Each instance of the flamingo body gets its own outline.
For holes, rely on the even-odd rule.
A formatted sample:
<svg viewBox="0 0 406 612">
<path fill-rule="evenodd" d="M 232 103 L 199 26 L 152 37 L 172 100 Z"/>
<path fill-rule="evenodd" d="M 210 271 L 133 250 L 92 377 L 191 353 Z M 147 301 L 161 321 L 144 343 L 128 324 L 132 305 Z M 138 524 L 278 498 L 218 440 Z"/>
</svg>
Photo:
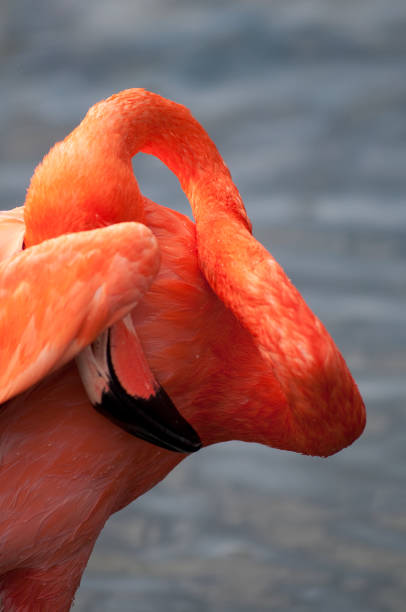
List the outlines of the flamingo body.
<svg viewBox="0 0 406 612">
<path fill-rule="evenodd" d="M 357 388 L 335 344 L 270 254 L 253 238 L 243 204 L 222 159 L 204 130 L 183 107 L 141 90 L 128 90 L 93 107 L 79 127 L 49 153 L 34 175 L 24 207 L 0 216 L 0 291 L 4 295 L 0 315 L 3 336 L 0 423 L 1 476 L 0 495 L 0 595 L 5 610 L 68 610 L 97 536 L 109 516 L 155 485 L 185 456 L 135 437 L 97 412 L 89 400 L 109 383 L 107 375 L 98 383 L 85 351 L 109 328 L 118 340 L 113 352 L 113 367 L 130 396 L 150 398 L 161 385 L 180 414 L 173 424 L 175 436 L 182 420 L 190 424 L 204 445 L 234 439 L 259 442 L 279 448 L 326 456 L 351 443 L 363 430 L 366 414 Z M 177 174 L 192 206 L 196 223 L 141 196 L 129 163 L 137 149 L 156 154 Z"/>
</svg>

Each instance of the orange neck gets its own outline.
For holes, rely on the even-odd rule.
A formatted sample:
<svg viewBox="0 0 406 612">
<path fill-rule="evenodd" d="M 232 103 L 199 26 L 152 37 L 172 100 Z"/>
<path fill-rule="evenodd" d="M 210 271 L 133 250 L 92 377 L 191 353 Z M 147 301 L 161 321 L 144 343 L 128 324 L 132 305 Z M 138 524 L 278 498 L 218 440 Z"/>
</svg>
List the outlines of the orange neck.
<svg viewBox="0 0 406 612">
<path fill-rule="evenodd" d="M 36 169 L 28 190 L 24 210 L 24 217 L 26 226 L 25 245 L 30 246 L 62 234 L 93 229 L 125 221 L 143 221 L 144 217 L 142 196 L 132 170 L 131 157 L 118 156 L 111 129 L 107 122 L 99 124 L 91 122 L 87 118 L 64 140 L 53 147 Z"/>
<path fill-rule="evenodd" d="M 261 356 L 256 365 L 263 372 L 264 382 L 268 377 L 268 388 L 255 390 L 259 404 L 269 407 L 270 395 L 279 397 L 279 409 L 284 404 L 285 410 L 279 410 L 280 436 L 278 446 L 312 454 L 329 454 L 352 442 L 361 432 L 365 423 L 365 413 L 361 397 L 349 371 L 333 340 L 272 256 L 251 236 L 251 227 L 240 196 L 216 147 L 201 126 L 184 107 L 143 90 L 131 90 L 120 93 L 94 107 L 89 113 L 89 120 L 108 116 L 114 128 L 121 156 L 131 156 L 140 151 L 155 155 L 176 174 L 189 201 L 195 218 L 199 264 L 211 287 L 252 336 Z M 265 430 L 274 428 L 275 424 L 264 421 L 261 425 Z M 275 430 L 265 434 L 276 440 Z"/>
<path fill-rule="evenodd" d="M 140 151 L 157 156 L 176 174 L 190 202 L 196 222 L 197 254 L 200 268 L 214 291 L 250 334 L 261 356 L 261 369 L 278 382 L 285 401 L 283 421 L 289 424 L 290 434 L 280 445 L 303 452 L 328 454 L 350 443 L 362 430 L 365 420 L 363 405 L 354 381 L 333 341 L 274 259 L 251 235 L 251 228 L 241 198 L 215 145 L 200 125 L 183 106 L 146 91 L 135 89 L 122 92 L 92 107 L 78 128 L 63 143 L 57 144 L 36 171 L 27 196 L 25 211 L 27 245 L 61 233 L 93 228 L 120 221 L 143 219 L 142 199 L 131 166 L 131 157 Z"/>
</svg>

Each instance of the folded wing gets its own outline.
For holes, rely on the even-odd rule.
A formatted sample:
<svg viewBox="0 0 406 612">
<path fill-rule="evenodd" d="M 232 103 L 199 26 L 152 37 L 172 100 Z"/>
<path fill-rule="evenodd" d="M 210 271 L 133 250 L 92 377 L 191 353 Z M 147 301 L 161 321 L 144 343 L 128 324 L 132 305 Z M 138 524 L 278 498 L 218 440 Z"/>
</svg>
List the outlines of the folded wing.
<svg viewBox="0 0 406 612">
<path fill-rule="evenodd" d="M 159 253 L 156 239 L 145 225 L 134 223 L 123 223 L 96 230 L 64 235 L 21 251 L 4 259 L 0 265 L 0 403 L 28 388 L 52 371 L 69 361 L 94 340 L 105 329 L 123 317 L 134 307 L 150 285 L 159 267 Z"/>
</svg>

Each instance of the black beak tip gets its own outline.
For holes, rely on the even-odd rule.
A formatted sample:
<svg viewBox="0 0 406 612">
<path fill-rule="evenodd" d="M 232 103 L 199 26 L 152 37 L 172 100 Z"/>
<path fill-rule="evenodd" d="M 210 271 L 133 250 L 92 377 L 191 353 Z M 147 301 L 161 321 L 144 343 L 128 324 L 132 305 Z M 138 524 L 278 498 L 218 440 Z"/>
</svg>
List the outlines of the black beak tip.
<svg viewBox="0 0 406 612">
<path fill-rule="evenodd" d="M 186 441 L 182 447 L 183 448 L 179 448 L 178 452 L 181 452 L 189 454 L 194 453 L 198 451 L 202 448 L 203 445 L 200 439 L 196 433 L 196 435 L 195 439 L 184 440 Z"/>
<path fill-rule="evenodd" d="M 176 452 L 188 454 L 194 453 L 201 449 L 202 441 L 195 430 L 178 412 L 170 399 L 162 389 L 154 396 L 146 400 L 142 398 L 136 398 L 122 392 L 118 393 L 114 387 L 107 392 L 103 392 L 102 401 L 93 407 L 116 425 L 123 429 L 133 436 L 138 437 L 159 447 Z"/>
</svg>

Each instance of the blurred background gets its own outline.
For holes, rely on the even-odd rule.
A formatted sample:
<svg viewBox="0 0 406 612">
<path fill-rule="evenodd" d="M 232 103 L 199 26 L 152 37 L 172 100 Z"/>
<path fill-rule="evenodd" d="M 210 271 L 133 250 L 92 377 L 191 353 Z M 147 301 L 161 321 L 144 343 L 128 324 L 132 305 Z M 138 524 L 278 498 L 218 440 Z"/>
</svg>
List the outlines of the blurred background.
<svg viewBox="0 0 406 612">
<path fill-rule="evenodd" d="M 406 347 L 406 4 L 404 0 L 255 0 L 247 1 L 137 0 L 1 0 L 0 13 L 0 208 L 11 208 L 22 203 L 33 168 L 56 140 L 61 139 L 78 123 L 90 105 L 116 91 L 133 86 L 145 87 L 187 105 L 210 133 L 224 157 L 241 192 L 258 237 L 276 257 L 335 338 L 356 377 L 368 409 L 368 426 L 361 440 L 338 455 L 323 461 L 236 442 L 210 448 L 185 461 L 159 486 L 119 514 L 111 518 L 97 544 L 76 599 L 76 612 L 153 611 L 164 609 L 170 612 L 348 611 L 355 612 L 403 611 L 406 603 L 406 447 L 405 443 Z M 145 195 L 190 214 L 177 182 L 159 162 L 145 156 L 135 160 L 136 174 Z"/>
</svg>

